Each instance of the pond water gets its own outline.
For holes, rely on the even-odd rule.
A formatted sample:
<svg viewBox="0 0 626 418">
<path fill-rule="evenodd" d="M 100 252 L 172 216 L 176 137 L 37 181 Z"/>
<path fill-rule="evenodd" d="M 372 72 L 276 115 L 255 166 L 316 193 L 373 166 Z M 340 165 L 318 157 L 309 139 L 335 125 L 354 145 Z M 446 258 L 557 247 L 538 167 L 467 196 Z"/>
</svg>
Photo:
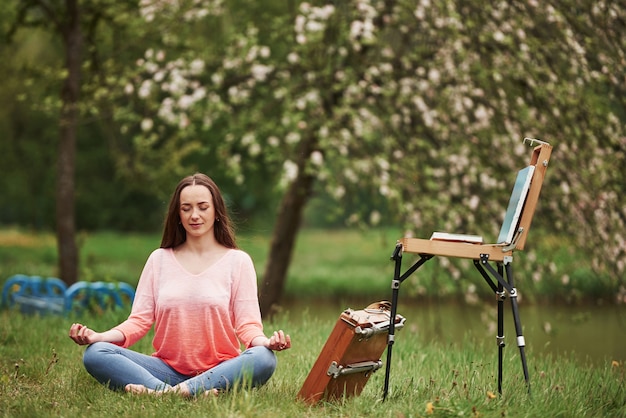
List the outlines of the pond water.
<svg viewBox="0 0 626 418">
<path fill-rule="evenodd" d="M 626 305 L 584 306 L 568 306 L 526 305 L 519 303 L 519 309 L 526 345 L 527 356 L 550 354 L 554 357 L 565 356 L 573 358 L 582 365 L 602 366 L 613 361 L 626 361 Z M 497 307 L 496 302 L 473 306 L 462 304 L 440 303 L 426 303 L 403 300 L 401 295 L 397 312 L 406 318 L 406 329 L 416 332 L 423 341 L 436 341 L 447 344 L 461 344 L 465 338 L 484 339 L 487 349 L 493 348 L 495 356 L 497 349 L 495 337 L 497 333 Z M 289 321 L 298 321 L 315 311 L 315 316 L 323 320 L 328 320 L 331 328 L 344 308 L 361 309 L 368 305 L 368 301 L 310 301 L 304 300 L 285 307 L 289 312 Z M 510 301 L 506 300 L 504 307 L 506 353 L 513 349 L 517 353 L 516 336 Z M 402 337 L 400 333 L 396 337 L 396 343 L 401 345 Z"/>
</svg>

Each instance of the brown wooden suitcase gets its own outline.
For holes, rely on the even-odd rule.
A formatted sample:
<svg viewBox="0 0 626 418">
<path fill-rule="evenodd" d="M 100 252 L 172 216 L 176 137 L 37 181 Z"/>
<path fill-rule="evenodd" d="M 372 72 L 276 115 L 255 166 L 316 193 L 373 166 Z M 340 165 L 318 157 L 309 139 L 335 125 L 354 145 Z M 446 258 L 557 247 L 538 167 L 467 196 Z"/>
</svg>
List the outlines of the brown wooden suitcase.
<svg viewBox="0 0 626 418">
<path fill-rule="evenodd" d="M 361 310 L 346 309 L 340 316 L 297 396 L 300 399 L 309 404 L 313 404 L 321 400 L 334 400 L 344 396 L 356 396 L 360 394 L 372 373 L 382 367 L 381 356 L 387 345 L 388 330 L 391 315 L 389 302 L 384 301 L 372 304 Z M 394 329 L 401 329 L 404 325 L 405 319 L 400 315 L 396 315 Z"/>
</svg>

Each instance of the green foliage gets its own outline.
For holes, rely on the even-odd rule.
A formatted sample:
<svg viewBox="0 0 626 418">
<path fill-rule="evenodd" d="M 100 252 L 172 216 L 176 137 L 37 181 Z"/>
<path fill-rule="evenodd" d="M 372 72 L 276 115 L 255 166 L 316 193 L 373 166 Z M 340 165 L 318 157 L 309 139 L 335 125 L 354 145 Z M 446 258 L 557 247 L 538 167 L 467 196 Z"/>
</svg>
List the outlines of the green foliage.
<svg viewBox="0 0 626 418">
<path fill-rule="evenodd" d="M 278 193 L 297 176 L 315 176 L 316 192 L 325 203 L 332 220 L 339 218 L 357 225 L 377 224 L 383 219 L 423 236 L 436 229 L 464 232 L 471 228 L 496 232 L 513 174 L 527 159 L 528 151 L 519 143 L 524 136 L 537 136 L 556 145 L 543 196 L 548 196 L 534 224 L 555 234 L 572 234 L 594 256 L 596 270 L 616 278 L 623 274 L 624 241 L 614 232 L 624 229 L 623 176 L 610 168 L 624 164 L 624 80 L 615 74 L 624 74 L 623 7 L 611 3 L 575 5 L 568 1 L 547 5 L 532 2 L 473 5 L 456 1 L 413 3 L 400 0 L 344 3 L 304 2 L 268 14 L 228 4 L 218 7 L 159 5 L 165 15 L 153 18 L 165 25 L 171 14 L 181 13 L 186 25 L 178 28 L 182 34 L 202 23 L 221 23 L 220 28 L 238 27 L 240 31 L 221 30 L 216 44 L 173 34 L 170 26 L 161 35 L 163 49 L 148 49 L 138 63 L 137 76 L 128 80 L 131 99 L 124 115 L 136 115 L 125 127 L 134 131 L 135 170 L 159 169 L 159 160 L 172 152 L 167 143 L 185 153 L 184 143 L 190 147 L 188 160 L 176 153 L 174 159 L 203 170 L 202 159 L 210 158 L 210 169 L 236 190 L 237 201 L 250 194 L 259 202 L 272 202 L 270 184 L 278 184 Z"/>
</svg>

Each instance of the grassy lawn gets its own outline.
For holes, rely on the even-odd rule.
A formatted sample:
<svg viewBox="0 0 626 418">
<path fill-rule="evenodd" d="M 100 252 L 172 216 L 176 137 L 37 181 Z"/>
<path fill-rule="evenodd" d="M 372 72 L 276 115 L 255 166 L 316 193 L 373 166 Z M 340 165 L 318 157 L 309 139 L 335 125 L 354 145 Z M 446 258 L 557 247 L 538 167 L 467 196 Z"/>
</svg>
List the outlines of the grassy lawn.
<svg viewBox="0 0 626 418">
<path fill-rule="evenodd" d="M 296 322 L 288 309 L 297 309 L 292 303 L 266 325 L 267 329 L 285 328 L 296 342 L 291 350 L 280 353 L 277 372 L 267 385 L 259 389 L 237 391 L 209 399 L 182 400 L 170 395 L 156 398 L 112 392 L 98 385 L 82 368 L 81 356 L 84 349 L 73 344 L 66 335 L 70 324 L 79 320 L 96 329 L 107 329 L 126 318 L 127 312 L 120 310 L 103 314 L 85 313 L 82 317 L 24 316 L 11 309 L 0 309 L 0 416 L 94 417 L 120 415 L 132 417 L 175 416 L 263 417 L 272 416 L 342 417 L 365 416 L 401 417 L 442 416 L 499 417 L 537 417 L 541 416 L 584 417 L 626 416 L 625 364 L 617 361 L 594 367 L 566 357 L 534 356 L 529 359 L 532 395 L 528 394 L 522 376 L 517 346 L 511 341 L 505 352 L 503 396 L 497 396 L 496 372 L 497 367 L 493 342 L 469 335 L 462 341 L 447 345 L 426 340 L 412 326 L 403 329 L 393 352 L 390 394 L 385 402 L 381 401 L 385 369 L 374 374 L 359 397 L 311 406 L 298 402 L 295 397 L 335 323 L 315 312 L 315 304 L 309 303 Z M 305 230 L 299 235 L 285 293 L 289 299 L 359 297 L 372 300 L 389 293 L 393 264 L 389 259 L 399 235 L 397 231 L 331 231 Z M 123 281 L 135 285 L 147 256 L 160 242 L 160 235 L 105 233 L 80 234 L 81 261 L 80 280 Z M 0 231 L 0 283 L 15 273 L 44 276 L 56 276 L 56 249 L 53 235 L 5 229 Z M 403 293 L 431 297 L 466 294 L 466 281 L 454 280 L 436 263 L 420 269 L 420 278 L 403 285 Z M 270 234 L 246 233 L 240 235 L 239 243 L 255 260 L 258 273 L 262 274 L 266 261 Z M 560 250 L 555 259 L 560 269 L 575 268 L 572 280 L 585 278 L 570 252 Z M 150 338 L 145 338 L 133 348 L 144 353 L 151 352 Z M 556 277 L 552 280 L 555 292 L 563 292 L 563 284 Z M 533 291 L 543 292 L 550 286 L 534 284 Z"/>
<path fill-rule="evenodd" d="M 505 356 L 503 395 L 497 396 L 496 367 L 492 344 L 486 346 L 470 338 L 453 345 L 442 345 L 425 341 L 409 328 L 399 331 L 402 341 L 394 346 L 389 395 L 385 402 L 381 401 L 385 369 L 375 372 L 359 397 L 310 406 L 297 400 L 296 395 L 335 323 L 318 320 L 313 313 L 298 325 L 291 323 L 288 313 L 281 314 L 265 325 L 270 329 L 281 328 L 289 329 L 295 343 L 292 349 L 278 354 L 279 364 L 276 373 L 267 385 L 258 389 L 236 391 L 208 399 L 183 400 L 170 395 L 159 397 L 140 396 L 111 391 L 101 386 L 85 372 L 80 361 L 84 348 L 76 345 L 67 338 L 68 326 L 78 318 L 49 316 L 40 318 L 22 315 L 10 310 L 1 310 L 0 318 L 0 417 L 21 417 L 100 417 L 104 416 L 155 417 L 185 416 L 254 417 L 282 416 L 291 417 L 419 417 L 423 416 L 514 417 L 620 417 L 626 414 L 625 365 L 616 363 L 600 368 L 580 366 L 568 358 L 533 357 L 531 365 L 531 396 L 526 392 L 516 347 L 510 345 Z M 126 312 L 111 312 L 102 316 L 84 315 L 79 319 L 97 329 L 107 328 L 125 318 Z M 150 338 L 144 338 L 133 348 L 146 353 L 151 351 Z"/>
</svg>

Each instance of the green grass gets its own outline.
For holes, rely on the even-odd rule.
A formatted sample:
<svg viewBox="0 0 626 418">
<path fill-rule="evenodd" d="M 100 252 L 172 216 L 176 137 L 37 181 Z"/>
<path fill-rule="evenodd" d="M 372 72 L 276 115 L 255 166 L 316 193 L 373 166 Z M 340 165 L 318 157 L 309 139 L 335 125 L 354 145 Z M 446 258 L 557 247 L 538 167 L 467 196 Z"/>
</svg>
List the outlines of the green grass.
<svg viewBox="0 0 626 418">
<path fill-rule="evenodd" d="M 502 396 L 491 397 L 496 391 L 496 359 L 493 342 L 469 335 L 461 341 L 448 345 L 425 340 L 417 331 L 418 327 L 407 327 L 400 331 L 393 352 L 390 395 L 385 402 L 381 401 L 384 370 L 374 374 L 359 397 L 309 407 L 296 400 L 296 395 L 334 325 L 334 319 L 315 313 L 315 305 L 308 303 L 305 313 L 291 313 L 287 308 L 265 325 L 268 330 L 282 328 L 291 334 L 294 344 L 292 349 L 278 354 L 279 366 L 273 378 L 263 388 L 227 393 L 213 399 L 182 400 L 172 396 L 153 398 L 109 391 L 97 384 L 84 370 L 81 364 L 82 348 L 71 342 L 67 335 L 71 323 L 79 320 L 98 330 L 107 329 L 125 319 L 127 312 L 120 310 L 100 315 L 86 313 L 81 318 L 24 316 L 12 310 L 0 309 L 0 417 L 92 417 L 109 416 L 150 417 L 156 416 L 223 417 L 358 417 L 362 416 L 399 417 L 443 416 L 522 417 L 626 417 L 625 364 L 617 362 L 594 367 L 571 358 L 530 355 L 529 360 L 533 396 L 528 395 L 522 376 L 517 348 L 512 343 L 505 349 L 504 386 Z M 288 297 L 323 297 L 347 295 L 378 298 L 389 293 L 393 264 L 389 259 L 398 235 L 397 231 L 329 231 L 305 230 L 299 237 L 286 289 Z M 148 254 L 159 245 L 159 235 L 98 233 L 80 235 L 81 280 L 120 280 L 135 285 Z M 5 229 L 0 231 L 0 281 L 16 273 L 45 276 L 56 276 L 55 241 L 53 235 Z M 465 281 L 450 279 L 443 268 L 433 263 L 403 285 L 403 298 L 410 294 L 433 297 L 465 293 Z M 261 275 L 266 261 L 270 234 L 248 233 L 240 236 L 240 246 L 251 254 Z M 581 268 L 575 265 L 576 255 L 565 251 L 556 258 L 558 269 Z M 535 285 L 535 291 L 562 291 L 557 277 L 552 285 Z M 150 354 L 151 342 L 147 336 L 132 348 Z M 584 273 L 571 278 L 584 281 Z M 426 413 L 429 405 L 434 408 L 432 414 Z"/>
<path fill-rule="evenodd" d="M 410 328 L 399 331 L 392 358 L 390 394 L 385 402 L 381 401 L 385 369 L 374 373 L 360 396 L 314 406 L 309 406 L 297 400 L 296 395 L 328 336 L 334 323 L 317 320 L 313 312 L 296 325 L 290 319 L 289 312 L 285 312 L 266 325 L 268 329 L 283 328 L 289 330 L 294 342 L 293 349 L 278 354 L 279 364 L 276 372 L 268 384 L 261 388 L 222 394 L 216 398 L 185 400 L 172 396 L 153 397 L 132 395 L 105 389 L 87 374 L 81 364 L 82 347 L 75 345 L 67 336 L 69 326 L 77 318 L 23 316 L 13 311 L 3 310 L 0 315 L 0 417 L 99 417 L 104 416 L 155 417 L 183 416 L 194 417 L 218 416 L 223 417 L 362 417 L 367 416 L 386 417 L 457 416 L 478 417 L 620 417 L 626 414 L 625 368 L 623 364 L 609 364 L 601 368 L 584 367 L 567 358 L 533 358 L 531 362 L 532 395 L 528 395 L 522 376 L 517 349 L 512 346 L 506 349 L 503 395 L 492 397 L 497 392 L 496 367 L 491 344 L 487 349 L 478 341 L 468 338 L 458 344 L 444 346 L 421 340 Z M 114 312 L 103 316 L 84 316 L 80 319 L 96 329 L 108 328 L 124 318 L 125 312 Z M 133 348 L 143 352 L 150 352 L 150 338 L 146 337 Z M 432 415 L 425 412 L 430 403 L 434 409 Z"/>
</svg>

